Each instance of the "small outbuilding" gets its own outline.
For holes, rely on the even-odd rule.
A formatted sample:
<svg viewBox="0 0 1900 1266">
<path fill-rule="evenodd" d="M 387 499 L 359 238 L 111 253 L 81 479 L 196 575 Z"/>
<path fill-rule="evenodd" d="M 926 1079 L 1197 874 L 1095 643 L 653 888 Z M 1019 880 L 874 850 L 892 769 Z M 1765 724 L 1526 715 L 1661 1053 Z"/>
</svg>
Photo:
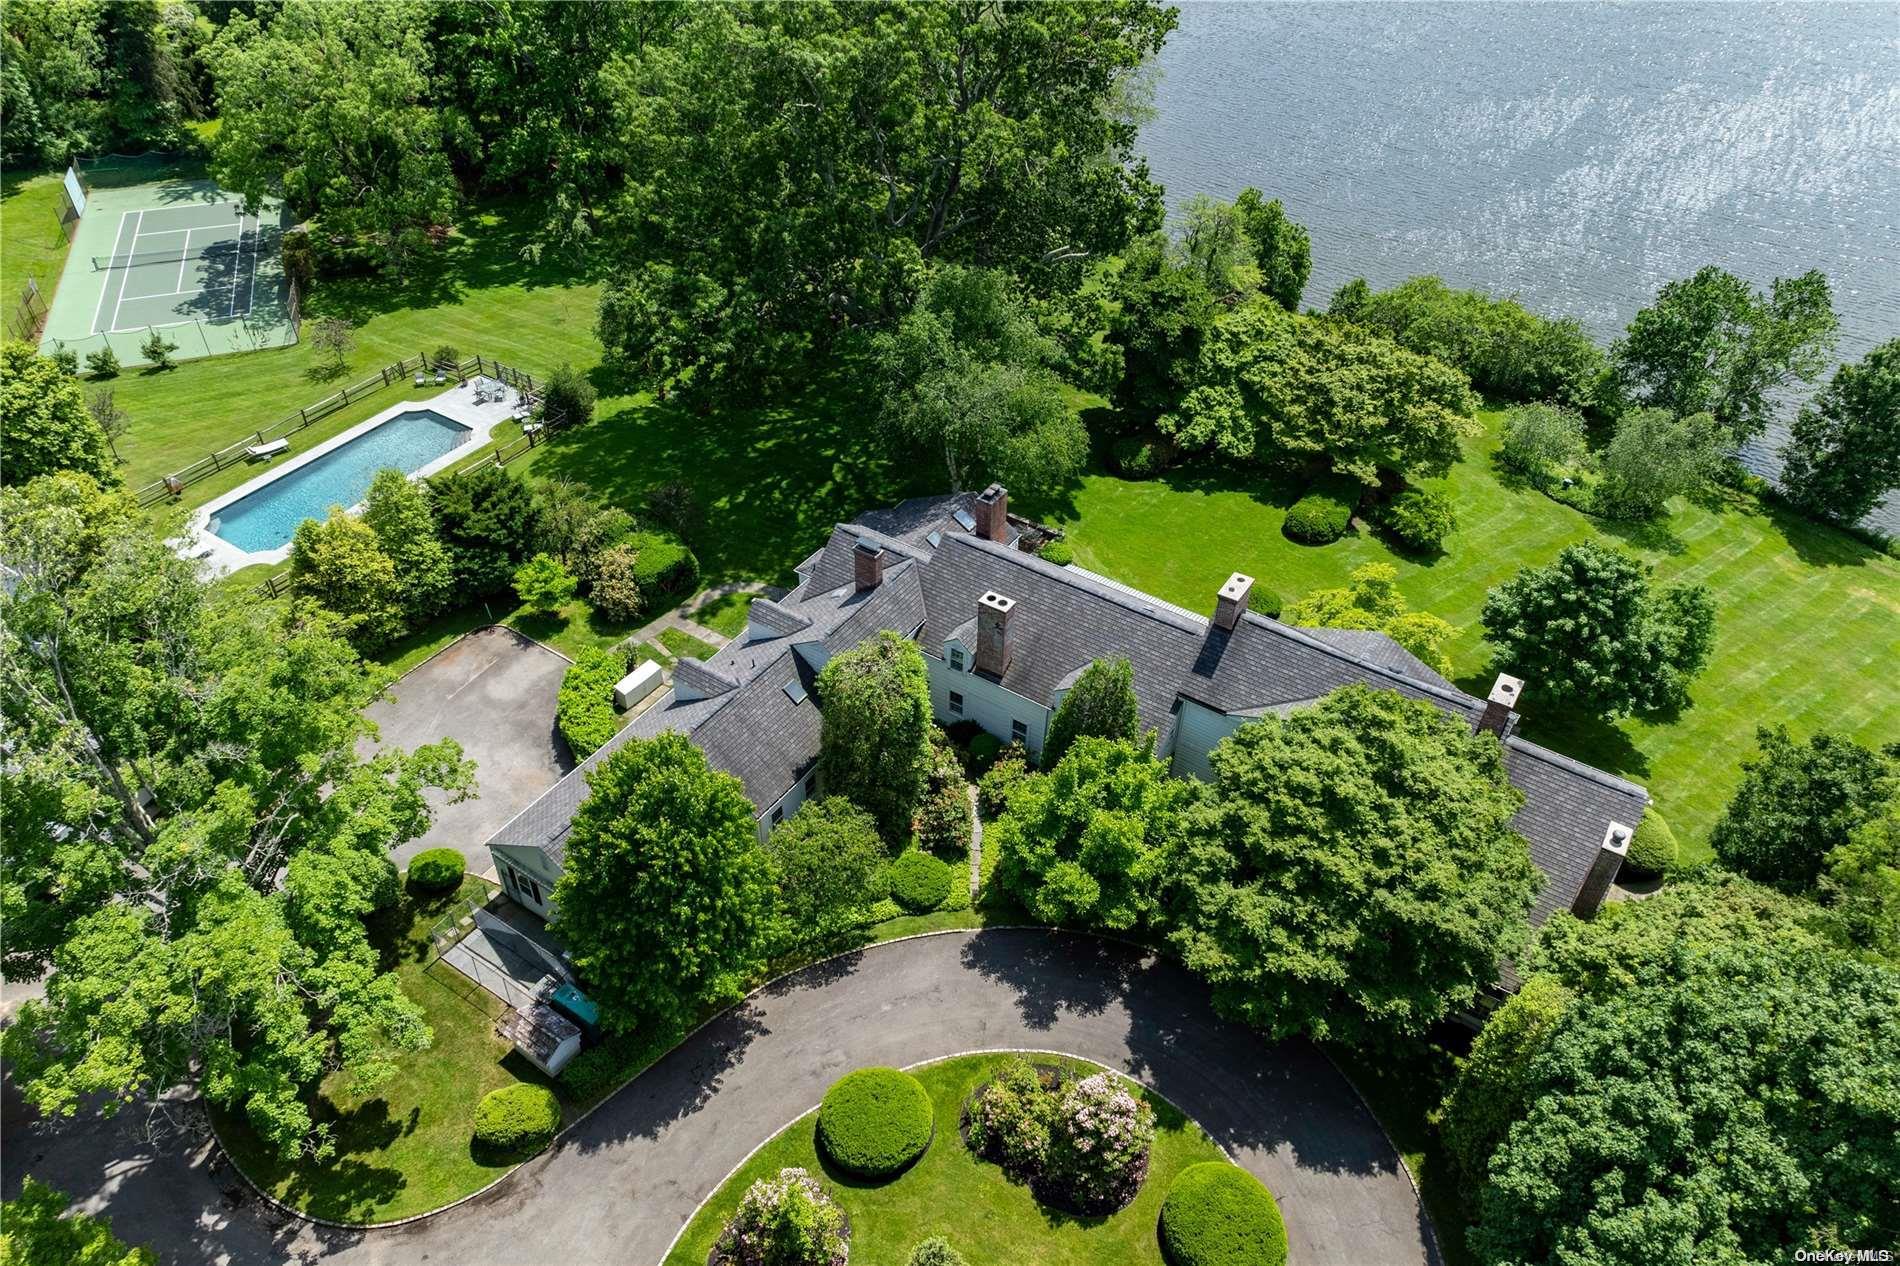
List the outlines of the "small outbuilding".
<svg viewBox="0 0 1900 1266">
<path fill-rule="evenodd" d="M 655 692 L 662 685 L 662 672 L 658 663 L 649 660 L 641 663 L 618 682 L 614 689 L 615 705 L 622 710 L 632 707 Z"/>
</svg>

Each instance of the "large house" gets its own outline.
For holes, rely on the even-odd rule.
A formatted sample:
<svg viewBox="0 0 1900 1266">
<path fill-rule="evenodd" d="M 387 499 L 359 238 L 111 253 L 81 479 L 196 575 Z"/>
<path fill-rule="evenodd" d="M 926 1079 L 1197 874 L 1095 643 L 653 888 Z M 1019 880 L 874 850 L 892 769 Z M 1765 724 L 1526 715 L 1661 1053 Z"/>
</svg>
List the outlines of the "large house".
<svg viewBox="0 0 1900 1266">
<path fill-rule="evenodd" d="M 545 916 L 575 810 L 586 794 L 585 772 L 627 740 L 676 729 L 702 748 L 712 764 L 739 777 L 756 809 L 760 839 L 818 790 L 820 716 L 814 679 L 829 657 L 886 628 L 916 638 L 927 660 L 934 713 L 940 722 L 973 721 L 998 738 L 1039 752 L 1053 713 L 1076 678 L 1094 659 L 1120 655 L 1131 661 L 1142 726 L 1157 733 L 1157 754 L 1180 776 L 1209 778 L 1212 747 L 1250 719 L 1299 708 L 1350 682 L 1368 684 L 1424 699 L 1499 737 L 1509 778 L 1526 799 L 1514 822 L 1545 876 L 1532 921 L 1559 909 L 1593 912 L 1614 879 L 1648 798 L 1642 788 L 1522 739 L 1515 733 L 1518 681 L 1502 676 L 1488 700 L 1467 695 L 1381 633 L 1292 627 L 1248 610 L 1251 577 L 1235 573 L 1213 597 L 1210 615 L 1186 610 L 1076 567 L 1056 566 L 1021 548 L 1030 524 L 1009 515 L 1005 490 L 994 485 L 982 492 L 915 499 L 835 527 L 828 542 L 797 567 L 799 582 L 782 600 L 755 600 L 746 632 L 707 661 L 679 660 L 670 692 L 489 840 L 504 886 L 517 900 Z"/>
</svg>

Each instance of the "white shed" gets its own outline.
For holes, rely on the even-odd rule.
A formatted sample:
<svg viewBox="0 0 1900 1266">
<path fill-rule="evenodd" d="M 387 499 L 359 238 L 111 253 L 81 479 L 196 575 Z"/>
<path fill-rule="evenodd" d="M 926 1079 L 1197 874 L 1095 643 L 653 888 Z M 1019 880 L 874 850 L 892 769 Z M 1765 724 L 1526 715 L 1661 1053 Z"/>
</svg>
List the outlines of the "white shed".
<svg viewBox="0 0 1900 1266">
<path fill-rule="evenodd" d="M 646 661 L 641 663 L 617 683 L 614 689 L 615 705 L 624 710 L 639 702 L 659 688 L 662 682 L 662 672 L 658 662 Z"/>
<path fill-rule="evenodd" d="M 511 1042 L 535 1066 L 551 1077 L 556 1076 L 582 1048 L 582 1034 L 578 1026 L 543 1001 L 536 1000 L 503 1013 L 496 1025 L 498 1034 Z"/>
</svg>

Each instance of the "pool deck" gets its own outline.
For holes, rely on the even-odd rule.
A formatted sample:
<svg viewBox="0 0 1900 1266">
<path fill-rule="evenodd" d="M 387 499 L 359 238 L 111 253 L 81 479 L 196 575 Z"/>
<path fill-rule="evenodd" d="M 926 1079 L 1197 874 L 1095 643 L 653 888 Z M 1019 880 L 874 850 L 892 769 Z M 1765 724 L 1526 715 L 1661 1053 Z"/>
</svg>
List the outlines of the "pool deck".
<svg viewBox="0 0 1900 1266">
<path fill-rule="evenodd" d="M 209 525 L 226 507 L 404 413 L 429 410 L 471 429 L 471 439 L 409 474 L 412 479 L 430 476 L 467 457 L 473 450 L 491 441 L 493 429 L 512 417 L 519 400 L 518 393 L 492 379 L 477 377 L 426 400 L 404 400 L 359 424 L 269 469 L 238 487 L 211 500 L 194 513 L 183 536 L 174 543 L 180 555 L 201 560 L 210 576 L 217 577 L 257 564 L 278 564 L 288 559 L 290 544 L 269 551 L 245 551 L 214 534 Z M 477 404 L 474 396 L 478 386 L 487 392 L 502 387 L 502 399 Z M 352 514 L 360 510 L 360 503 L 348 508 Z"/>
</svg>

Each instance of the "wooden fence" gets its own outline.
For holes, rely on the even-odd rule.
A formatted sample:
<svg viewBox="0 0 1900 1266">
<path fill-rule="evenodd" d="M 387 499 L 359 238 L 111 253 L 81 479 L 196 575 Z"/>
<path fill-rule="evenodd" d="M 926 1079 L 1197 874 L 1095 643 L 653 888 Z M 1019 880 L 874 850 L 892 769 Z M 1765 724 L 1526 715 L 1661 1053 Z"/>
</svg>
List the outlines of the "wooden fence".
<svg viewBox="0 0 1900 1266">
<path fill-rule="evenodd" d="M 271 440 L 295 434 L 343 408 L 421 372 L 434 372 L 437 366 L 427 353 L 414 358 L 405 358 L 352 385 L 185 466 L 174 473 L 136 489 L 134 495 L 143 507 L 180 495 L 189 486 L 231 466 L 248 460 L 248 449 Z M 483 376 L 498 379 L 521 391 L 531 402 L 540 392 L 532 376 L 479 355 L 440 368 L 462 380 Z"/>
</svg>

